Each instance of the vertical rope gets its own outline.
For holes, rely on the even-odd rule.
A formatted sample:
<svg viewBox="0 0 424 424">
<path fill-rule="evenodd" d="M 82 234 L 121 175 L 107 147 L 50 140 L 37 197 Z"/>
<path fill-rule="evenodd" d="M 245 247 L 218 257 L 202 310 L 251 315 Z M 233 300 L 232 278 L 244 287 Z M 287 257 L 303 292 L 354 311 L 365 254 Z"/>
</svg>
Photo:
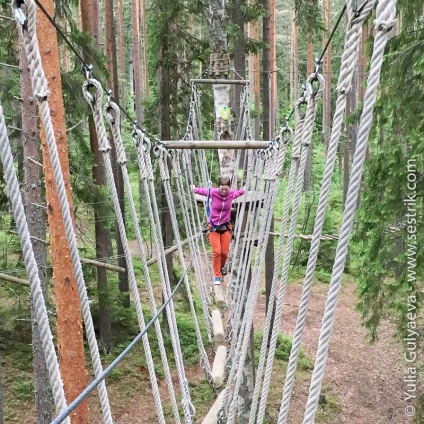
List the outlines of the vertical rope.
<svg viewBox="0 0 424 424">
<path fill-rule="evenodd" d="M 374 7 L 375 0 L 367 2 L 358 16 L 350 12 L 345 37 L 344 50 L 342 55 L 340 75 L 338 83 L 339 93 L 336 103 L 335 113 L 333 119 L 333 127 L 329 144 L 323 180 L 316 215 L 312 239 L 298 315 L 291 350 L 278 420 L 278 424 L 283 424 L 287 422 L 291 396 L 294 381 L 301 341 L 307 313 L 307 309 L 311 293 L 313 278 L 319 251 L 320 242 L 329 195 L 334 167 L 345 111 L 348 92 L 347 88 L 351 86 L 356 58 L 355 53 L 358 49 L 361 38 L 363 23 Z M 347 10 L 352 11 L 352 3 L 347 1 Z"/>
<path fill-rule="evenodd" d="M 2 108 L 0 104 L 0 154 L 4 169 L 6 183 L 22 249 L 24 262 L 26 267 L 29 279 L 31 293 L 31 297 L 40 333 L 40 337 L 52 387 L 52 391 L 56 409 L 58 413 L 66 409 L 66 402 L 63 384 L 60 373 L 59 365 L 53 342 L 53 337 L 50 327 L 48 317 L 37 266 L 33 250 L 20 189 L 13 161 L 13 157 L 8 136 Z M 70 424 L 69 416 L 64 423 Z"/>
<path fill-rule="evenodd" d="M 378 2 L 375 25 L 377 32 L 374 43 L 373 53 L 371 59 L 367 88 L 364 98 L 364 107 L 360 120 L 357 145 L 353 159 L 349 185 L 342 222 L 329 291 L 324 314 L 322 330 L 319 339 L 318 348 L 303 424 L 313 424 L 318 404 L 319 396 L 324 376 L 330 341 L 341 284 L 341 280 L 348 251 L 348 245 L 353 225 L 354 216 L 361 184 L 362 173 L 366 155 L 369 134 L 372 126 L 373 112 L 377 96 L 377 91 L 380 81 L 380 74 L 384 56 L 384 51 L 388 38 L 388 33 L 393 26 L 396 14 L 396 0 L 382 0 Z"/>
<path fill-rule="evenodd" d="M 313 127 L 315 120 L 317 105 L 317 100 L 321 97 L 324 87 L 324 77 L 320 74 L 313 74 L 308 78 L 307 85 L 307 96 L 308 102 L 304 126 L 302 132 L 302 148 L 294 201 L 287 242 L 285 250 L 283 268 L 280 283 L 278 299 L 276 303 L 274 325 L 271 337 L 261 397 L 258 414 L 257 422 L 262 423 L 264 418 L 267 398 L 270 384 L 277 341 L 279 325 L 281 320 L 285 291 L 289 270 L 294 239 L 303 187 L 304 177 L 308 153 L 312 141 L 313 131 Z M 319 84 L 315 92 L 313 85 L 315 81 Z"/>
<path fill-rule="evenodd" d="M 102 113 L 103 90 L 101 85 L 96 79 L 87 79 L 83 85 L 83 95 L 92 110 L 97 134 L 99 140 L 100 150 L 102 152 L 105 166 L 106 175 L 112 195 L 112 199 L 119 232 L 123 247 L 127 268 L 130 286 L 133 297 L 139 325 L 141 331 L 146 327 L 137 284 L 135 276 L 125 228 L 123 220 L 117 191 L 114 179 L 111 161 L 109 154 L 110 150 L 110 146 L 106 134 Z M 152 356 L 149 342 L 147 334 L 142 338 L 146 359 L 148 369 L 151 382 L 154 400 L 160 424 L 165 424 L 165 420 Z M 95 89 L 94 95 L 90 93 L 90 87 Z"/>
<path fill-rule="evenodd" d="M 49 90 L 47 80 L 43 69 L 36 32 L 36 8 L 33 0 L 26 1 L 28 15 L 26 21 L 19 20 L 23 15 L 20 9 L 15 9 L 15 14 L 19 22 L 22 33 L 24 46 L 29 65 L 34 95 L 38 102 L 47 140 L 48 148 L 59 200 L 63 218 L 78 290 L 88 343 L 96 377 L 103 372 L 89 304 L 88 297 L 79 256 L 70 208 L 68 201 L 51 117 L 48 101 Z M 113 423 L 105 382 L 103 380 L 98 387 L 100 402 L 105 423 Z"/>
<path fill-rule="evenodd" d="M 137 242 L 138 250 L 142 264 L 150 306 L 153 316 L 157 315 L 157 308 L 151 280 L 141 234 L 135 205 L 132 193 L 128 170 L 126 165 L 127 161 L 120 130 L 120 111 L 118 105 L 110 101 L 106 107 L 106 115 L 109 122 L 112 133 L 112 137 L 116 147 L 117 155 L 117 160 L 122 170 L 124 185 L 127 195 L 134 230 Z M 167 356 L 160 323 L 157 319 L 154 324 L 166 381 L 173 411 L 175 422 L 179 424 L 180 422 L 179 412 Z"/>
</svg>

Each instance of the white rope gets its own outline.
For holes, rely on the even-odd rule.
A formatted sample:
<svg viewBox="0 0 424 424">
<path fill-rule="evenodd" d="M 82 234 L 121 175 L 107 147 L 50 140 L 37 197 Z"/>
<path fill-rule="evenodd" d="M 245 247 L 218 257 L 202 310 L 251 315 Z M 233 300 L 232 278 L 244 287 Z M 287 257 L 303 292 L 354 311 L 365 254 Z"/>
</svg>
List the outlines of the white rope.
<svg viewBox="0 0 424 424">
<path fill-rule="evenodd" d="M 159 167 L 165 191 L 166 198 L 171 212 L 171 221 L 175 239 L 181 264 L 184 266 L 185 262 L 184 255 L 181 245 L 181 239 L 178 227 L 177 217 L 175 213 L 176 209 L 172 195 L 172 191 L 170 181 L 170 176 L 166 164 L 168 152 L 163 148 L 157 147 L 155 149 L 155 153 L 159 160 Z M 197 319 L 196 313 L 191 292 L 190 284 L 186 275 L 184 279 L 186 290 L 191 312 L 193 317 L 194 326 L 197 338 L 197 342 L 199 349 L 203 368 L 209 381 L 212 382 L 212 377 L 208 358 L 203 343 L 202 337 Z M 207 309 L 206 314 L 210 317 L 209 312 Z M 189 392 L 187 387 L 187 394 L 189 397 Z M 175 159 L 173 164 L 176 166 Z M 193 250 L 191 253 L 196 254 Z"/>
<path fill-rule="evenodd" d="M 106 134 L 102 113 L 103 90 L 101 85 L 96 79 L 87 79 L 83 85 L 83 93 L 84 97 L 90 106 L 92 111 L 99 143 L 99 149 L 103 155 L 105 170 L 112 196 L 116 220 L 124 252 L 131 291 L 133 296 L 140 329 L 142 331 L 145 326 L 145 322 L 138 289 L 127 239 L 125 226 L 123 220 L 117 191 L 114 179 L 111 161 L 109 154 L 110 150 L 110 146 Z M 149 342 L 147 334 L 142 339 L 152 388 L 153 396 L 160 424 L 165 424 L 165 420 L 152 356 Z M 94 88 L 94 94 L 91 95 L 90 88 Z"/>
<path fill-rule="evenodd" d="M 294 140 L 292 148 L 292 156 L 287 187 L 285 193 L 285 198 L 277 251 L 275 256 L 274 271 L 269 298 L 268 309 L 264 329 L 258 366 L 256 376 L 255 386 L 252 401 L 251 413 L 249 419 L 249 424 L 253 424 L 256 416 L 257 408 L 262 381 L 263 372 L 264 368 L 268 343 L 268 337 L 270 329 L 271 321 L 273 314 L 275 294 L 282 256 L 290 208 L 292 200 L 292 194 L 295 178 L 297 174 L 299 162 L 302 133 L 305 118 L 300 109 L 306 102 L 305 98 L 301 97 L 296 103 L 295 108 L 295 116 L 296 120 Z"/>
<path fill-rule="evenodd" d="M 209 308 L 208 301 L 205 289 L 205 280 L 202 270 L 200 252 L 197 241 L 194 236 L 193 225 L 194 217 L 192 213 L 190 219 L 189 205 L 192 206 L 192 201 L 193 197 L 189 185 L 187 184 L 184 191 L 184 186 L 182 178 L 181 167 L 181 163 L 182 150 L 171 151 L 171 164 L 174 171 L 175 179 L 177 187 L 177 194 L 183 217 L 185 227 L 189 241 L 189 247 L 193 262 L 195 273 L 195 278 L 201 299 L 202 308 L 206 323 L 209 340 L 212 340 L 212 331 L 211 314 Z M 184 261 L 184 258 L 180 244 L 181 240 L 178 227 L 174 202 L 171 196 L 171 188 L 169 182 L 165 182 L 166 188 L 171 199 L 170 209 L 174 211 L 172 214 L 171 219 L 173 225 L 173 229 L 177 245 L 179 245 L 179 253 L 180 261 Z M 207 358 L 200 332 L 198 325 L 196 313 L 192 299 L 191 289 L 186 278 L 186 283 L 187 293 L 194 320 L 196 332 L 198 339 L 199 349 L 204 358 Z M 184 197 L 184 193 L 188 193 L 188 201 Z"/>
<path fill-rule="evenodd" d="M 31 292 L 31 296 L 37 322 L 46 363 L 57 413 L 62 412 L 67 407 L 62 379 L 61 378 L 58 360 L 56 354 L 46 308 L 37 266 L 32 246 L 31 239 L 25 215 L 24 207 L 12 155 L 2 108 L 0 104 L 0 153 L 11 204 L 23 253 L 23 257 L 28 274 Z M 65 421 L 66 424 L 70 424 L 69 416 Z"/>
<path fill-rule="evenodd" d="M 258 240 L 258 248 L 256 254 L 251 285 L 248 295 L 245 314 L 243 318 L 244 326 L 244 331 L 241 332 L 238 343 L 240 347 L 237 364 L 244 364 L 250 340 L 250 333 L 253 321 L 254 314 L 265 258 L 266 248 L 268 240 L 270 227 L 273 217 L 273 212 L 278 192 L 278 188 L 277 175 L 280 175 L 282 166 L 285 156 L 286 145 L 281 146 L 276 156 L 272 156 L 266 163 L 264 177 L 264 187 L 267 191 L 264 206 L 264 214 Z M 243 367 L 238 366 L 236 372 L 237 372 L 233 397 L 229 410 L 227 424 L 233 424 L 235 421 L 236 404 L 238 403 L 238 395 L 243 379 Z"/>
<path fill-rule="evenodd" d="M 304 178 L 308 153 L 312 142 L 313 128 L 315 120 L 317 105 L 317 100 L 321 97 L 324 87 L 324 77 L 320 74 L 313 74 L 308 78 L 307 85 L 307 108 L 304 125 L 302 131 L 302 148 L 297 181 L 295 195 L 290 222 L 289 231 L 285 250 L 282 276 L 280 281 L 278 298 L 276 302 L 274 324 L 271 337 L 261 397 L 258 414 L 257 423 L 262 423 L 264 418 L 267 399 L 269 391 L 275 353 L 277 342 L 279 326 L 281 321 L 285 291 L 291 259 L 292 249 L 296 230 L 298 215 L 302 194 Z M 314 92 L 313 83 L 314 81 L 318 82 L 318 88 Z M 267 337 L 266 333 L 263 337 Z"/>
<path fill-rule="evenodd" d="M 121 168 L 123 177 L 124 185 L 127 195 L 134 230 L 137 242 L 138 250 L 142 264 L 150 306 L 153 316 L 157 315 L 157 308 L 145 252 L 135 205 L 130 182 L 127 166 L 126 167 L 127 160 L 120 130 L 120 111 L 118 105 L 110 100 L 106 106 L 106 116 L 110 125 L 111 130 L 117 153 L 117 161 Z M 179 412 L 167 356 L 159 319 L 154 324 L 164 371 L 165 379 L 170 397 L 174 418 L 176 423 L 180 423 Z"/>
<path fill-rule="evenodd" d="M 135 130 L 138 138 L 134 138 L 139 166 L 147 203 L 149 215 L 153 231 L 152 232 L 153 239 L 157 254 L 159 271 L 161 278 L 163 291 L 168 298 L 171 293 L 170 281 L 166 264 L 163 241 L 154 183 L 153 170 L 150 157 L 151 145 L 150 140 L 141 131 Z M 191 401 L 187 380 L 185 375 L 181 349 L 173 301 L 171 300 L 166 309 L 172 345 L 173 347 L 180 387 L 181 388 L 183 409 L 186 423 L 191 423 L 195 414 L 195 409 Z"/>
<path fill-rule="evenodd" d="M 96 378 L 103 372 L 89 304 L 88 297 L 79 256 L 70 208 L 68 201 L 51 117 L 48 101 L 49 90 L 47 80 L 43 69 L 36 32 L 36 8 L 33 0 L 26 1 L 28 17 L 25 22 L 21 22 L 22 14 L 21 9 L 16 9 L 15 14 L 22 32 L 24 46 L 29 65 L 34 95 L 38 101 L 46 136 L 51 163 L 63 218 L 79 295 L 84 323 L 94 371 Z M 99 395 L 104 421 L 109 424 L 113 423 L 105 382 L 103 380 L 98 386 Z"/>
<path fill-rule="evenodd" d="M 348 251 L 348 245 L 353 225 L 358 196 L 360 191 L 363 166 L 366 156 L 369 134 L 372 126 L 373 112 L 380 80 L 380 74 L 384 56 L 384 51 L 388 38 L 388 33 L 393 26 L 396 15 L 396 0 L 382 0 L 378 2 L 375 25 L 377 32 L 374 43 L 373 53 L 371 59 L 367 88 L 364 98 L 364 106 L 360 120 L 357 145 L 354 154 L 344 212 L 330 285 L 323 321 L 323 325 L 319 340 L 316 358 L 303 424 L 312 424 L 317 410 L 320 391 L 325 372 L 325 368 L 338 299 L 345 262 Z"/>
<path fill-rule="evenodd" d="M 283 424 L 287 422 L 291 396 L 303 332 L 306 318 L 313 280 L 319 249 L 321 237 L 334 167 L 345 111 L 348 92 L 346 88 L 351 86 L 356 58 L 356 52 L 360 45 L 363 23 L 374 7 L 375 0 L 366 3 L 359 16 L 350 14 L 347 26 L 344 46 L 345 46 L 341 61 L 341 69 L 338 83 L 339 93 L 336 103 L 332 132 L 329 144 L 320 197 L 317 209 L 313 234 L 304 283 L 292 345 L 278 420 L 278 424 Z M 352 10 L 352 3 L 347 1 L 347 10 Z"/>
</svg>

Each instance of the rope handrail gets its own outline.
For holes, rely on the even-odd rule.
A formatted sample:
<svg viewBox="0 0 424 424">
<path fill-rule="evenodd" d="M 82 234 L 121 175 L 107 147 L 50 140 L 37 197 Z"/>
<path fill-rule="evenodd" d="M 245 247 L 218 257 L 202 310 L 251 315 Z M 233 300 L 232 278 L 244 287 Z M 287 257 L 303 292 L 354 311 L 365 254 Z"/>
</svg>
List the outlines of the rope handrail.
<svg viewBox="0 0 424 424">
<path fill-rule="evenodd" d="M 179 281 L 169 297 L 158 310 L 157 312 L 147 324 L 144 328 L 113 362 L 105 368 L 102 374 L 95 378 L 77 398 L 59 415 L 50 424 L 61 424 L 95 388 L 99 383 L 105 379 L 108 375 L 127 355 L 143 337 L 154 323 L 160 316 L 180 287 L 191 264 L 193 257 L 191 257 Z"/>
</svg>

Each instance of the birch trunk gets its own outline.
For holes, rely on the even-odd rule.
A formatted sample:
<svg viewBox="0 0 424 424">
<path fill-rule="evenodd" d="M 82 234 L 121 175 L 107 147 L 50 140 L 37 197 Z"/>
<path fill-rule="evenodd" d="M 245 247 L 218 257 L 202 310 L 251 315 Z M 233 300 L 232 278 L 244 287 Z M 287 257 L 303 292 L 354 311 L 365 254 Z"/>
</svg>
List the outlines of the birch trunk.
<svg viewBox="0 0 424 424">
<path fill-rule="evenodd" d="M 210 30 L 211 48 L 213 54 L 223 54 L 227 53 L 228 44 L 227 40 L 225 6 L 223 0 L 209 0 L 207 15 Z M 221 112 L 225 106 L 231 108 L 230 97 L 231 86 L 227 84 L 213 84 L 215 118 L 217 123 L 221 121 Z M 225 176 L 232 177 L 234 172 L 235 160 L 234 151 L 229 149 L 219 149 L 218 153 L 220 165 L 221 176 Z M 231 139 L 229 131 L 224 131 L 217 129 L 216 136 L 216 140 L 227 140 Z M 215 74 L 214 77 L 219 76 Z"/>
</svg>

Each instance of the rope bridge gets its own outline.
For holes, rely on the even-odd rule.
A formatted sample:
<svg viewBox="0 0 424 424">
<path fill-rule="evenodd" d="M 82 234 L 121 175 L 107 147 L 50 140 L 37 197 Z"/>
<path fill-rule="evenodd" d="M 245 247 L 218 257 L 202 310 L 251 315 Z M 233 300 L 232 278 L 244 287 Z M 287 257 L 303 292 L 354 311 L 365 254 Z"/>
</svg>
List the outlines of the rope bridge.
<svg viewBox="0 0 424 424">
<path fill-rule="evenodd" d="M 201 208 L 191 192 L 191 185 L 207 186 L 212 176 L 204 148 L 217 147 L 217 143 L 202 141 L 200 94 L 196 85 L 206 80 L 193 80 L 188 121 L 185 133 L 179 142 L 152 141 L 145 132 L 135 125 L 132 137 L 141 182 L 143 186 L 156 254 L 162 291 L 166 301 L 157 309 L 148 261 L 139 226 L 139 219 L 131 189 L 125 148 L 120 130 L 120 107 L 110 96 L 105 100 L 102 85 L 89 72 L 81 90 L 92 111 L 125 258 L 131 292 L 136 312 L 140 333 L 108 367 L 103 367 L 98 348 L 69 204 L 66 195 L 50 113 L 48 84 L 42 66 L 36 32 L 36 6 L 34 0 L 26 0 L 26 16 L 20 8 L 20 2 L 12 2 L 30 68 L 32 86 L 41 114 L 77 282 L 86 333 L 95 376 L 94 380 L 71 404 L 67 405 L 57 357 L 14 165 L 3 112 L 0 105 L 0 153 L 11 204 L 16 223 L 47 366 L 57 415 L 52 424 L 70 423 L 69 414 L 97 387 L 104 423 L 114 423 L 105 378 L 140 340 L 143 344 L 158 423 L 165 423 L 165 416 L 147 331 L 154 326 L 174 421 L 188 423 L 198 422 L 185 371 L 173 298 L 178 289 L 184 286 L 193 320 L 201 366 L 207 382 L 216 390 L 224 386 L 203 423 L 235 423 L 237 410 L 240 405 L 244 366 L 247 360 L 256 303 L 261 283 L 267 245 L 277 201 L 279 184 L 285 173 L 286 153 L 291 154 L 276 254 L 268 309 L 265 322 L 262 342 L 249 415 L 243 422 L 251 424 L 264 422 L 274 360 L 298 218 L 308 152 L 311 148 L 317 105 L 325 86 L 325 79 L 318 69 L 307 80 L 305 91 L 294 106 L 295 128 L 291 130 L 288 121 L 272 142 L 260 143 L 253 140 L 250 123 L 248 83 L 242 82 L 240 115 L 234 141 L 225 142 L 225 147 L 234 148 L 234 187 L 239 183 L 238 169 L 245 170 L 243 182 L 248 194 L 237 205 L 237 216 L 228 264 L 228 280 L 225 293 L 213 284 L 207 249 L 202 230 L 206 209 Z M 396 0 L 366 0 L 360 8 L 354 9 L 352 0 L 346 0 L 347 26 L 337 90 L 337 99 L 322 185 L 317 210 L 301 300 L 277 423 L 287 422 L 294 379 L 320 245 L 337 150 L 346 111 L 347 96 L 351 89 L 356 53 L 359 47 L 363 24 L 376 5 L 376 35 L 347 196 L 309 394 L 303 424 L 314 423 L 328 354 L 329 345 L 359 190 L 386 42 L 396 14 Z M 106 134 L 105 116 L 122 174 L 151 311 L 153 318 L 146 324 L 137 281 L 114 179 L 110 155 L 112 147 Z M 184 273 L 172 291 L 165 259 L 165 251 L 153 171 L 152 154 L 158 167 L 169 209 L 178 258 Z M 181 401 L 179 406 L 158 316 L 163 313 L 167 315 Z M 200 296 L 202 317 L 208 340 L 217 351 L 212 365 L 202 336 L 192 290 Z M 184 256 L 181 227 L 186 233 L 190 259 Z M 190 284 L 189 269 L 194 273 L 195 287 Z"/>
</svg>

